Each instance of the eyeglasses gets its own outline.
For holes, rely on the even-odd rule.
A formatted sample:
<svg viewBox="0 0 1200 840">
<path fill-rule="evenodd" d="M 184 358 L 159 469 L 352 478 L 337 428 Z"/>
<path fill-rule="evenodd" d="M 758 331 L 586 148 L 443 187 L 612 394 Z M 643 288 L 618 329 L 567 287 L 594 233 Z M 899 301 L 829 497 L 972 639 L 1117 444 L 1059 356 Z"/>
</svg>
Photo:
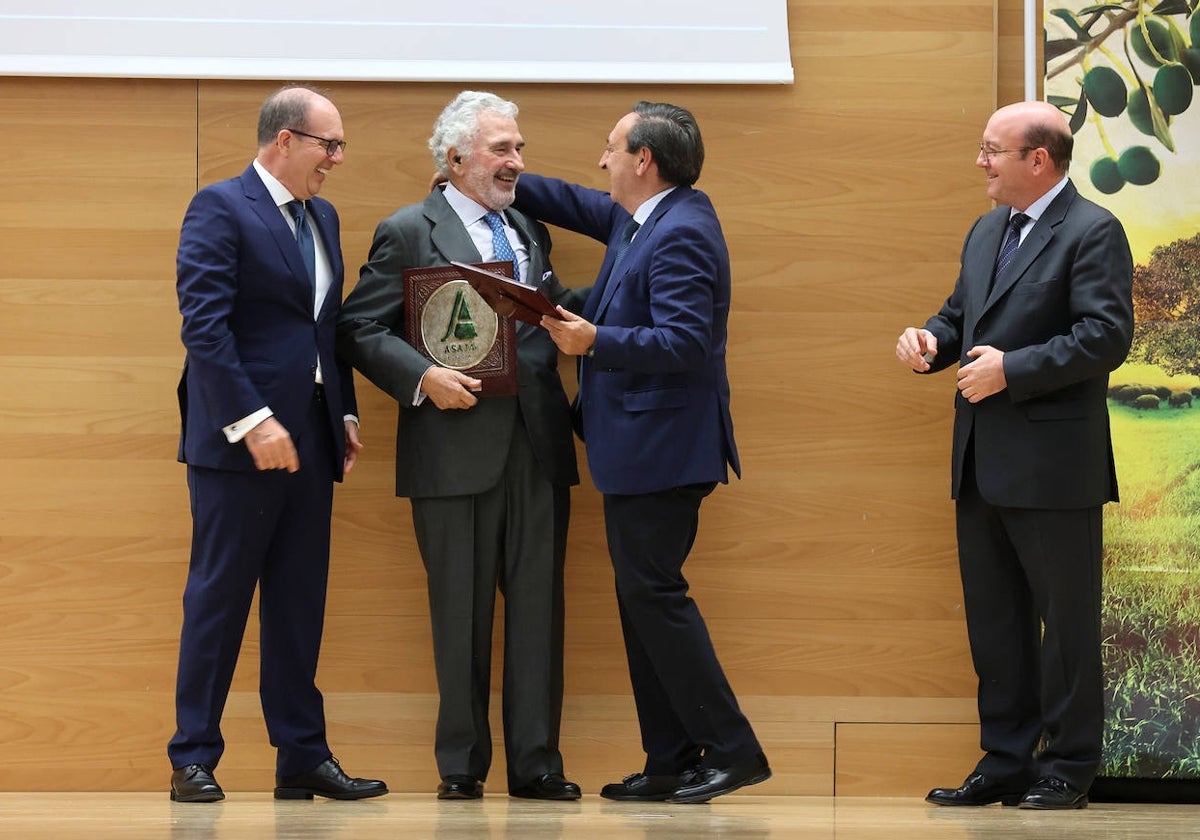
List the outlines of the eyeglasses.
<svg viewBox="0 0 1200 840">
<path fill-rule="evenodd" d="M 316 140 L 325 146 L 327 156 L 332 158 L 340 150 L 344 151 L 347 145 L 347 141 L 326 138 L 317 136 L 292 128 L 287 130 L 295 134 Z"/>
<path fill-rule="evenodd" d="M 984 158 L 985 162 L 990 162 L 990 157 L 1013 152 L 1025 153 L 1036 148 L 1027 146 L 1009 149 L 994 149 L 989 147 L 982 141 L 979 145 L 979 153 Z"/>
</svg>

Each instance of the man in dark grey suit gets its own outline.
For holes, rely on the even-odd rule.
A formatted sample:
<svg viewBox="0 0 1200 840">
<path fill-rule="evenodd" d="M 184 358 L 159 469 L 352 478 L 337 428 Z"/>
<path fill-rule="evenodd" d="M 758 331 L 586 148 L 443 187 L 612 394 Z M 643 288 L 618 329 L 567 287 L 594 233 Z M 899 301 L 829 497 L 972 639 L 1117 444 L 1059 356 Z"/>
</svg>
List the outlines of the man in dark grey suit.
<svg viewBox="0 0 1200 840">
<path fill-rule="evenodd" d="M 934 788 L 926 799 L 938 805 L 987 805 L 995 802 L 1035 809 L 1086 808 L 1088 791 L 1100 764 L 1103 716 L 1100 622 L 1103 503 L 1118 499 L 1106 401 L 1108 374 L 1123 362 L 1133 337 L 1132 258 L 1123 227 L 1112 214 L 1080 196 L 1067 176 L 1073 139 L 1063 114 L 1046 102 L 1023 102 L 1001 108 L 988 121 L 976 162 L 988 176 L 988 195 L 1001 206 L 976 220 L 962 248 L 960 273 L 952 294 L 923 328 L 908 327 L 898 339 L 897 358 L 919 374 L 958 365 L 952 477 L 967 628 L 978 685 L 982 759 L 960 788 Z"/>
<path fill-rule="evenodd" d="M 509 793 L 520 798 L 578 800 L 580 787 L 565 779 L 558 744 L 563 688 L 563 576 L 571 486 L 578 483 L 570 410 L 557 370 L 558 351 L 544 329 L 522 324 L 517 330 L 519 395 L 477 397 L 481 381 L 462 372 L 433 364 L 402 338 L 405 306 L 402 276 L 404 269 L 512 258 L 518 279 L 541 288 L 551 300 L 577 312 L 588 289 L 573 293 L 560 284 L 549 263 L 550 239 L 545 226 L 508 208 L 524 165 L 516 105 L 486 92 L 465 91 L 448 105 L 435 124 L 429 144 L 437 171 L 449 182 L 420 203 L 401 208 L 380 223 L 357 286 L 345 302 L 339 319 L 338 348 L 348 361 L 399 403 L 396 467 L 397 495 L 411 500 L 415 533 L 427 574 L 440 703 L 435 748 L 442 799 L 478 799 L 492 759 L 488 711 L 493 614 L 497 584 L 505 599 L 503 718 Z"/>
</svg>

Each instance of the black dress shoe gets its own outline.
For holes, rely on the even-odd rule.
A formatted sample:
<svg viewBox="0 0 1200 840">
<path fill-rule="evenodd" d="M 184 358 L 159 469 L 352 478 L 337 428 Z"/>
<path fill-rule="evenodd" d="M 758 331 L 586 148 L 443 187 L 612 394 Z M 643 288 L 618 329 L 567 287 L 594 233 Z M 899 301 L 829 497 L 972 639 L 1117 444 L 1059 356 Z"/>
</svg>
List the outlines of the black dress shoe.
<svg viewBox="0 0 1200 840">
<path fill-rule="evenodd" d="M 578 800 L 581 796 L 581 790 L 578 785 L 567 780 L 562 774 L 553 773 L 540 776 L 526 784 L 511 790 L 509 795 L 518 798 L 565 801 Z"/>
<path fill-rule="evenodd" d="M 222 789 L 216 781 L 211 770 L 203 764 L 191 764 L 173 771 L 170 784 L 170 797 L 172 801 L 185 802 L 213 802 L 225 799 Z"/>
<path fill-rule="evenodd" d="M 667 798 L 668 802 L 676 803 L 699 804 L 749 785 L 760 783 L 770 778 L 772 774 L 766 759 L 761 752 L 750 758 L 726 768 L 700 768 L 691 779 L 677 789 Z"/>
<path fill-rule="evenodd" d="M 621 782 L 606 784 L 599 793 L 602 798 L 617 801 L 633 801 L 646 802 L 667 800 L 679 787 L 692 780 L 695 770 L 690 770 L 680 775 L 648 775 L 644 773 L 636 773 L 624 777 Z"/>
<path fill-rule="evenodd" d="M 437 798 L 443 800 L 456 800 L 479 799 L 483 794 L 483 785 L 473 776 L 453 774 L 445 777 L 438 787 Z"/>
<path fill-rule="evenodd" d="M 1023 809 L 1054 810 L 1069 810 L 1086 808 L 1088 804 L 1086 793 L 1078 790 L 1062 779 L 1055 777 L 1044 777 L 1034 784 L 1020 801 L 1019 807 Z"/>
<path fill-rule="evenodd" d="M 960 806 L 985 806 L 999 801 L 1006 806 L 1017 805 L 1026 791 L 1025 786 L 1008 781 L 995 780 L 980 773 L 971 773 L 960 787 L 952 789 L 946 788 L 936 788 L 930 791 L 926 797 L 926 801 L 937 805 Z"/>
<path fill-rule="evenodd" d="M 331 757 L 307 773 L 285 777 L 276 777 L 275 799 L 311 799 L 316 795 L 339 800 L 355 800 L 379 796 L 389 792 L 383 781 L 349 777 L 341 768 L 336 759 Z"/>
</svg>

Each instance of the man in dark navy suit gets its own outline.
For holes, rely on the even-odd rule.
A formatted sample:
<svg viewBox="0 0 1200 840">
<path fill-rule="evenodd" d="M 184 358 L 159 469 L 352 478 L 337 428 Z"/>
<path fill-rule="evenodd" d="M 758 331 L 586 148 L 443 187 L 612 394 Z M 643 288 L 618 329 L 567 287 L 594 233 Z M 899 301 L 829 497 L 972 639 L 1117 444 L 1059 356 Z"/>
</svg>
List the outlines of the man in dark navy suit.
<svg viewBox="0 0 1200 840">
<path fill-rule="evenodd" d="M 707 195 L 694 189 L 705 153 L 697 123 L 688 111 L 670 104 L 641 102 L 614 127 L 599 163 L 610 175 L 611 194 L 526 174 L 517 185 L 517 207 L 542 220 L 589 236 L 609 245 L 599 276 L 579 317 L 559 307 L 564 322 L 546 316 L 542 322 L 561 351 L 581 357 L 578 410 L 593 482 L 604 495 L 605 522 L 632 685 L 646 757 L 644 770 L 603 788 L 602 797 L 622 801 L 704 802 L 772 775 L 754 731 L 740 710 L 681 570 L 697 533 L 700 502 L 740 466 L 733 435 L 726 364 L 726 339 L 731 287 L 729 255 L 716 213 Z"/>
<path fill-rule="evenodd" d="M 962 248 L 960 273 L 951 295 L 922 328 L 909 327 L 899 336 L 896 352 L 902 364 L 923 375 L 957 365 L 952 480 L 967 631 L 978 684 L 982 758 L 960 787 L 932 789 L 926 800 L 943 806 L 1019 805 L 1030 810 L 1086 808 L 1088 791 L 1100 764 L 1104 712 L 1100 637 L 1103 504 L 1118 498 L 1106 400 L 1108 374 L 1125 360 L 1133 336 L 1132 257 L 1122 225 L 1110 212 L 1081 197 L 1067 175 L 1074 141 L 1066 120 L 1053 104 L 1023 101 L 997 110 L 986 125 L 975 164 L 987 174 L 988 196 L 1000 205 L 974 222 Z"/>
<path fill-rule="evenodd" d="M 334 332 L 344 282 L 338 216 L 331 203 L 316 197 L 333 167 L 342 163 L 345 144 L 340 113 L 328 99 L 307 87 L 287 87 L 267 98 L 259 114 L 257 159 L 239 176 L 204 188 L 192 199 L 183 223 L 177 261 L 177 288 L 187 357 L 178 391 L 183 425 L 179 457 L 186 464 L 193 522 L 192 552 L 185 591 L 176 698 L 177 731 L 167 747 L 172 766 L 171 799 L 186 802 L 212 802 L 225 797 L 213 774 L 224 748 L 220 725 L 255 588 L 259 587 L 261 700 L 270 741 L 277 749 L 276 798 L 362 799 L 387 793 L 384 782 L 347 777 L 326 744 L 323 699 L 315 684 L 326 597 L 333 484 L 353 467 L 360 449 L 352 375 L 334 355 Z"/>
</svg>

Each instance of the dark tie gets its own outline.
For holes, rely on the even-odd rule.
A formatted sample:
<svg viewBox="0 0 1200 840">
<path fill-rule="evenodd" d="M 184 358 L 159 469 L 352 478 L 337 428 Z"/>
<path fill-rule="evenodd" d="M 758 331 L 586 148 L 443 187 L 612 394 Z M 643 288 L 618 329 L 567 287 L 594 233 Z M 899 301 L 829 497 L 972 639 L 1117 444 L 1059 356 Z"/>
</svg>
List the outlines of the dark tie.
<svg viewBox="0 0 1200 840">
<path fill-rule="evenodd" d="M 520 273 L 516 255 L 504 229 L 503 220 L 497 212 L 490 211 L 485 214 L 484 219 L 492 230 L 493 238 L 493 250 L 497 260 L 510 260 L 513 264 L 513 279 L 520 281 Z"/>
<path fill-rule="evenodd" d="M 1000 281 L 1013 258 L 1020 243 L 1021 230 L 1030 217 L 1023 213 L 1018 212 L 1010 218 L 1006 236 L 998 256 L 993 282 L 993 287 Z"/>
<path fill-rule="evenodd" d="M 609 274 L 610 277 L 615 276 L 622 261 L 631 244 L 633 238 L 640 226 L 632 217 L 624 225 L 612 267 Z"/>
<path fill-rule="evenodd" d="M 311 229 L 307 223 L 304 202 L 297 200 L 291 200 L 288 205 L 296 224 L 296 238 L 308 275 L 308 279 L 315 285 L 315 245 Z"/>
</svg>

